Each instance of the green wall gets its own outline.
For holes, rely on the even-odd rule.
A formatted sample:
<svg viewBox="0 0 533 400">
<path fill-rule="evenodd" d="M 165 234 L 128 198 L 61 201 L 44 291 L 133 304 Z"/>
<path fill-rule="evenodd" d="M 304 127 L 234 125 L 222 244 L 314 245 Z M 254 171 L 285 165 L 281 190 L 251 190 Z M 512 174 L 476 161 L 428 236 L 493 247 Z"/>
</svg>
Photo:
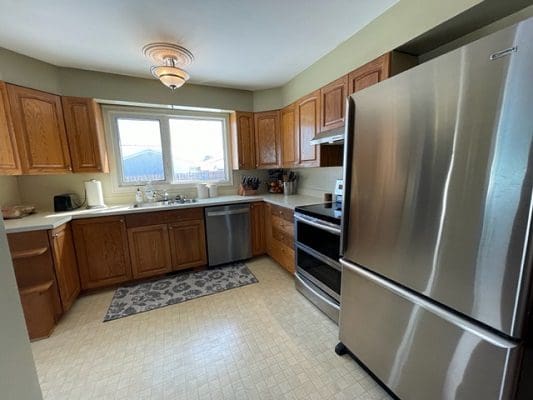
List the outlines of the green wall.
<svg viewBox="0 0 533 400">
<path fill-rule="evenodd" d="M 175 91 L 170 90 L 154 79 L 146 79 L 121 75 L 59 67 L 4 49 L 0 48 L 0 80 L 53 93 L 74 96 L 90 97 L 105 100 L 136 102 L 152 104 L 191 106 L 232 110 L 253 111 L 253 93 L 249 91 L 200 85 L 188 84 Z"/>
<path fill-rule="evenodd" d="M 273 100 L 271 91 L 260 91 L 254 92 L 254 111 L 261 111 L 266 109 L 279 108 L 289 104 L 304 95 L 316 89 L 387 52 L 392 50 L 471 7 L 481 2 L 481 0 L 401 0 L 347 40 L 292 79 L 280 89 L 278 98 Z"/>
</svg>

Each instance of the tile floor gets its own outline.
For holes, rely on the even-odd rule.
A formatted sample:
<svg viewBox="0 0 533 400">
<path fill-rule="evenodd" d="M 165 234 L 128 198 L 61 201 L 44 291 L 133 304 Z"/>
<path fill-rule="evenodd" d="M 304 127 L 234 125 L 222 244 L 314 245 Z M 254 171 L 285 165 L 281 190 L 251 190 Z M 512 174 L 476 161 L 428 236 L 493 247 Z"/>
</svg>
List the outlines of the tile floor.
<svg viewBox="0 0 533 400">
<path fill-rule="evenodd" d="M 340 357 L 333 352 L 339 328 L 294 289 L 292 277 L 268 258 L 259 258 L 246 263 L 258 279 L 259 283 L 109 322 L 101 322 L 113 294 L 112 290 L 80 298 L 59 324 L 51 337 L 31 344 L 45 399 L 245 399 L 389 399 L 388 395 L 348 356 Z"/>
</svg>

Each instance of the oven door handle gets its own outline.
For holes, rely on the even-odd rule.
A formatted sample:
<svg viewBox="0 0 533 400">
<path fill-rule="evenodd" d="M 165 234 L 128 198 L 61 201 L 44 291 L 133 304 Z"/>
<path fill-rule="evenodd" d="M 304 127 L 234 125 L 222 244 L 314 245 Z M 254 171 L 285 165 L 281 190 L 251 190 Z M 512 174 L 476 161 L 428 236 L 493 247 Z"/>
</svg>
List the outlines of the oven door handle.
<svg viewBox="0 0 533 400">
<path fill-rule="evenodd" d="M 320 222 L 316 220 L 299 214 L 295 214 L 294 216 L 295 220 L 310 225 L 319 229 L 321 229 L 331 233 L 340 236 L 341 232 L 341 229 L 336 227 L 325 224 Z"/>
</svg>

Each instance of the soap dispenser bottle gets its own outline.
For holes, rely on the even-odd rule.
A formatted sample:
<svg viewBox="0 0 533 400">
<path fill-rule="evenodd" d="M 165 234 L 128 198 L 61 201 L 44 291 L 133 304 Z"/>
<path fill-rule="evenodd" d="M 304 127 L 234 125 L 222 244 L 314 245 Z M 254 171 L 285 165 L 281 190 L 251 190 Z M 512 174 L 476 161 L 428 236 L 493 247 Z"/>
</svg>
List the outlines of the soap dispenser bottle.
<svg viewBox="0 0 533 400">
<path fill-rule="evenodd" d="M 143 194 L 140 189 L 141 188 L 137 188 L 136 195 L 135 193 L 135 198 L 136 204 L 141 204 L 143 201 Z"/>
</svg>

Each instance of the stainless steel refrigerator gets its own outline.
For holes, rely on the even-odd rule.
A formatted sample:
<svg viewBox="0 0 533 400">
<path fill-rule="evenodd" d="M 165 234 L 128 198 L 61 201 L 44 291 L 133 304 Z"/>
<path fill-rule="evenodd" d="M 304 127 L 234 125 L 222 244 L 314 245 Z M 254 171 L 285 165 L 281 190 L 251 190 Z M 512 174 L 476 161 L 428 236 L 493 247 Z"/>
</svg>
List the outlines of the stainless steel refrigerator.
<svg viewBox="0 0 533 400">
<path fill-rule="evenodd" d="M 346 188 L 343 220 L 340 342 L 381 381 L 402 399 L 532 399 L 531 313 L 531 233 L 533 174 L 533 19 L 529 19 L 418 66 L 397 76 L 350 96 L 345 142 L 345 176 Z"/>
</svg>

